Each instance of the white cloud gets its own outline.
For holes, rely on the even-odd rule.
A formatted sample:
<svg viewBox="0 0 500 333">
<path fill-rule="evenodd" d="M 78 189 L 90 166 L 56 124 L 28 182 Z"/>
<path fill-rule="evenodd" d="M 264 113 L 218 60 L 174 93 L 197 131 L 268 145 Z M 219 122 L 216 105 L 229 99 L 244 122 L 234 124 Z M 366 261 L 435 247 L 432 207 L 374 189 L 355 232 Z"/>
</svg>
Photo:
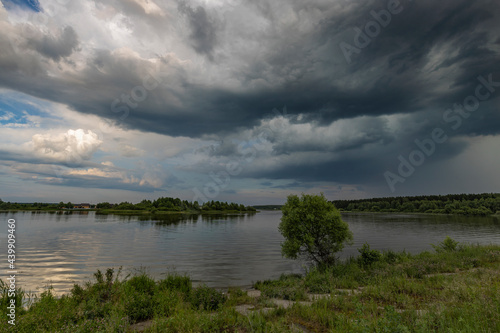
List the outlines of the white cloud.
<svg viewBox="0 0 500 333">
<path fill-rule="evenodd" d="M 87 133 L 82 129 L 72 130 L 71 129 L 66 132 L 52 137 L 50 134 L 37 134 L 33 136 L 32 141 L 33 149 L 37 155 L 51 158 L 58 161 L 74 161 L 89 160 L 103 142 L 99 139 L 97 134 L 89 130 Z"/>
</svg>

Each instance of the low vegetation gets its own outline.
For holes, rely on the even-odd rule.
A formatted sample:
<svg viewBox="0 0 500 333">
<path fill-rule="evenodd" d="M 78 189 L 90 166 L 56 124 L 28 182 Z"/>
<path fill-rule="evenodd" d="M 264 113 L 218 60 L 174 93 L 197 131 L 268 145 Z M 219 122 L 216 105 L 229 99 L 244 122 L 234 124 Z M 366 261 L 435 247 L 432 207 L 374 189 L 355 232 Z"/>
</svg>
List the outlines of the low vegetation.
<svg viewBox="0 0 500 333">
<path fill-rule="evenodd" d="M 10 326 L 5 318 L 9 300 L 6 284 L 0 283 L 1 298 L 0 303 L 0 332 L 130 332 L 134 331 L 155 332 L 426 332 L 500 332 L 500 246 L 484 246 L 460 244 L 448 238 L 441 243 L 434 245 L 435 251 L 413 255 L 406 252 L 380 252 L 370 248 L 368 244 L 359 249 L 360 255 L 323 268 L 313 267 L 305 275 L 283 275 L 280 279 L 258 282 L 253 286 L 261 291 L 260 297 L 251 298 L 241 289 L 229 289 L 230 294 L 204 286 L 193 286 L 189 277 L 172 274 L 157 282 L 143 272 L 122 278 L 119 270 L 96 271 L 94 280 L 83 285 L 75 285 L 69 294 L 56 299 L 50 288 L 36 298 L 28 309 L 17 307 L 16 326 Z M 276 306 L 275 298 L 291 301 L 293 305 L 286 308 Z M 311 294 L 324 294 L 316 300 L 310 302 Z M 248 313 L 243 314 L 237 311 L 242 306 L 249 308 Z M 23 292 L 18 289 L 18 298 Z"/>
</svg>

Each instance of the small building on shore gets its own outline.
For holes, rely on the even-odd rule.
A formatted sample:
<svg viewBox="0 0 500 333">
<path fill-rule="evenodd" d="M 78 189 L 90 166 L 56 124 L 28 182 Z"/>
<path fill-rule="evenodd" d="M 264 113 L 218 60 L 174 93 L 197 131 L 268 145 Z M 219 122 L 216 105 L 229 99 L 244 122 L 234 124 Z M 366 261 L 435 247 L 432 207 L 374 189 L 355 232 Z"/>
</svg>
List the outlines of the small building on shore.
<svg viewBox="0 0 500 333">
<path fill-rule="evenodd" d="M 90 209 L 91 207 L 92 206 L 88 203 L 83 203 L 79 204 L 75 204 L 74 206 L 74 209 Z"/>
</svg>

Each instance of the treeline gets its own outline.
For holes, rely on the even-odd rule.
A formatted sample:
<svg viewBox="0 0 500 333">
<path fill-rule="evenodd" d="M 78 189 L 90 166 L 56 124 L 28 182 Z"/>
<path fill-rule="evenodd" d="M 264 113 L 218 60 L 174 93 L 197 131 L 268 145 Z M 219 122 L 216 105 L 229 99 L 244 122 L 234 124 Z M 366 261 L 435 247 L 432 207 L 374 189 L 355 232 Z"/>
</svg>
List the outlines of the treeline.
<svg viewBox="0 0 500 333">
<path fill-rule="evenodd" d="M 39 202 L 31 203 L 17 203 L 5 202 L 0 199 L 0 210 L 56 210 L 62 208 L 66 208 L 66 204 L 63 204 L 63 206 L 60 206 L 60 204 L 50 203 L 37 203 Z M 72 204 L 69 208 L 73 208 Z"/>
<path fill-rule="evenodd" d="M 224 211 L 237 211 L 241 212 L 245 211 L 256 211 L 256 209 L 252 207 L 240 204 L 217 201 L 213 201 L 207 202 L 201 205 L 196 201 L 192 202 L 186 200 L 182 200 L 178 198 L 162 197 L 153 201 L 149 200 L 144 200 L 139 203 L 135 204 L 127 202 L 123 202 L 119 204 L 111 204 L 107 202 L 98 203 L 95 208 L 99 209 L 128 210 L 157 211 Z"/>
<path fill-rule="evenodd" d="M 337 200 L 331 202 L 340 210 L 346 211 L 375 212 L 399 212 L 422 213 L 450 214 L 471 215 L 490 215 L 500 211 L 500 194 L 487 193 L 483 194 L 464 194 L 442 195 L 395 197 L 378 198 L 355 200 Z"/>
<path fill-rule="evenodd" d="M 0 199 L 0 210 L 50 210 L 73 209 L 85 209 L 112 210 L 149 211 L 153 212 L 158 211 L 194 211 L 198 212 L 209 211 L 224 211 L 253 212 L 257 210 L 252 207 L 240 204 L 217 201 L 211 201 L 200 205 L 197 201 L 193 202 L 176 198 L 162 197 L 153 201 L 149 200 L 144 200 L 139 203 L 135 204 L 128 202 L 122 202 L 118 204 L 114 204 L 107 202 L 101 202 L 96 205 L 84 204 L 74 204 L 70 202 L 50 203 L 17 203 L 5 202 Z"/>
<path fill-rule="evenodd" d="M 281 210 L 281 207 L 284 205 L 255 205 L 251 207 L 255 207 L 253 208 L 260 210 Z"/>
</svg>

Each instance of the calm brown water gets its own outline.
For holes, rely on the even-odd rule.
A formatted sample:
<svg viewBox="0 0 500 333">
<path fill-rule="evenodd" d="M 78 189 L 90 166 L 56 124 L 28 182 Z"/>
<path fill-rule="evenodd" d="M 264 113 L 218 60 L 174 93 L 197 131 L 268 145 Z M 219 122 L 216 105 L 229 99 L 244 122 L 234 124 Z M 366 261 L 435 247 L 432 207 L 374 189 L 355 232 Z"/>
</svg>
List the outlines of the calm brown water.
<svg viewBox="0 0 500 333">
<path fill-rule="evenodd" d="M 283 239 L 277 229 L 282 214 L 278 211 L 265 211 L 254 215 L 209 216 L 182 216 L 172 215 L 162 220 L 141 219 L 132 216 L 98 215 L 93 212 L 62 214 L 21 212 L 13 213 L 0 213 L 0 219 L 5 230 L 0 230 L 0 247 L 5 259 L 4 279 L 7 269 L 7 219 L 14 218 L 17 222 L 16 246 L 17 285 L 35 292 L 41 291 L 50 284 L 57 294 L 69 292 L 74 282 L 80 283 L 90 280 L 95 270 L 123 266 L 124 276 L 143 267 L 154 277 L 161 278 L 166 273 L 173 270 L 190 275 L 195 282 L 215 287 L 248 286 L 254 281 L 279 277 L 281 273 L 303 272 L 303 263 L 282 259 L 279 246 Z M 437 243 L 449 236 L 459 241 L 484 244 L 500 244 L 500 220 L 494 217 L 478 218 L 445 216 L 388 214 L 344 214 L 343 218 L 349 225 L 354 234 L 354 244 L 345 249 L 341 256 L 357 255 L 357 249 L 366 241 L 375 249 L 407 250 L 414 253 L 432 249 L 430 243 Z"/>
</svg>

